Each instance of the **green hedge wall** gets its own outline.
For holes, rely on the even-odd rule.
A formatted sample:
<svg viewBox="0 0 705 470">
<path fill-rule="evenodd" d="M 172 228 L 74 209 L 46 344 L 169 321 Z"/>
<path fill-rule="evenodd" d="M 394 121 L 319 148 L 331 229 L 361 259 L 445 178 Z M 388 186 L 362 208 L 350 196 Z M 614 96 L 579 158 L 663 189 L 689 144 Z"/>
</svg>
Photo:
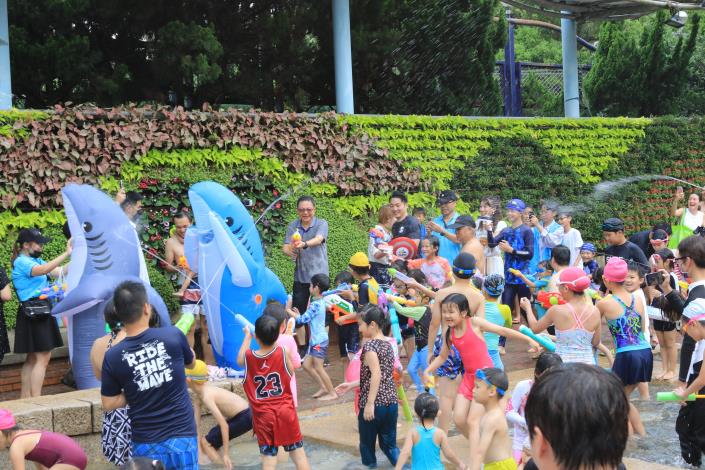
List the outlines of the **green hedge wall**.
<svg viewBox="0 0 705 470">
<path fill-rule="evenodd" d="M 225 184 L 240 196 L 256 200 L 251 213 L 257 217 L 270 202 L 282 194 L 288 196 L 269 211 L 260 227 L 269 265 L 288 287 L 292 284 L 293 265 L 280 251 L 285 226 L 295 215 L 293 203 L 300 194 L 309 193 L 317 198 L 318 215 L 328 220 L 330 226 L 329 253 L 331 275 L 345 268 L 350 254 L 366 248 L 366 232 L 380 206 L 387 201 L 392 170 L 394 181 L 404 181 L 410 191 L 411 206 L 422 205 L 433 211 L 434 192 L 450 187 L 461 195 L 460 212 L 475 212 L 482 194 L 498 194 L 504 199 L 519 197 L 536 206 L 547 196 L 579 209 L 574 221 L 586 240 L 601 242 L 600 221 L 609 216 L 623 216 L 630 231 L 646 228 L 656 222 L 668 219 L 675 182 L 664 180 L 639 182 L 611 188 L 605 199 L 592 198 L 594 184 L 636 175 L 667 174 L 699 184 L 705 183 L 705 122 L 704 118 L 610 119 L 470 119 L 454 117 L 387 116 L 342 116 L 321 119 L 307 116 L 247 115 L 215 115 L 216 126 L 209 125 L 209 113 L 181 113 L 166 127 L 176 132 L 184 126 L 177 143 L 165 148 L 153 148 L 141 153 L 132 148 L 128 154 L 115 156 L 96 180 L 108 193 L 116 191 L 122 179 L 128 189 L 139 189 L 146 194 L 143 241 L 153 253 L 162 253 L 164 241 L 169 235 L 171 214 L 187 201 L 186 192 L 192 183 L 210 178 Z M 5 237 L 5 249 L 0 260 L 6 267 L 17 228 L 40 225 L 58 238 L 46 250 L 48 258 L 62 249 L 59 227 L 64 219 L 58 199 L 36 194 L 35 200 L 48 198 L 41 212 L 23 206 L 0 213 L 0 237 Z M 7 151 L 17 157 L 16 146 L 40 133 L 61 133 L 60 118 L 51 113 L 52 126 L 39 126 L 47 114 L 0 113 L 0 160 Z M 194 129 L 196 120 L 198 129 L 228 130 L 238 135 L 251 135 L 254 122 L 263 140 L 233 141 L 221 146 L 222 134 L 212 139 L 216 144 L 208 149 L 202 135 L 195 141 L 184 136 Z M 140 135 L 154 135 L 139 130 L 141 125 L 155 128 L 155 116 L 138 120 L 141 110 L 131 110 L 130 131 Z M 159 262 L 151 257 L 155 285 L 167 302 L 173 287 L 166 277 L 157 275 Z M 83 139 L 90 139 L 101 134 L 101 117 L 79 123 Z M 61 154 L 75 152 L 81 156 L 80 143 L 58 137 L 64 147 Z M 303 165 L 301 156 L 313 145 L 321 155 Z M 63 169 L 51 176 L 65 182 L 77 178 Z M 9 303 L 5 310 L 12 326 L 15 306 Z M 329 178 L 331 165 L 347 176 Z M 12 199 L 12 184 L 2 190 L 5 200 Z M 287 146 L 302 146 L 293 157 Z M 115 125 L 115 115 L 102 110 L 96 116 L 111 116 Z M 291 129 L 291 141 L 286 141 L 286 125 Z M 76 126 L 76 112 L 71 112 L 72 126 Z M 49 159 L 59 170 L 62 161 Z M 354 152 L 347 156 L 344 147 Z M 326 151 L 328 145 L 339 149 Z M 302 127 L 308 137 L 302 139 Z"/>
</svg>

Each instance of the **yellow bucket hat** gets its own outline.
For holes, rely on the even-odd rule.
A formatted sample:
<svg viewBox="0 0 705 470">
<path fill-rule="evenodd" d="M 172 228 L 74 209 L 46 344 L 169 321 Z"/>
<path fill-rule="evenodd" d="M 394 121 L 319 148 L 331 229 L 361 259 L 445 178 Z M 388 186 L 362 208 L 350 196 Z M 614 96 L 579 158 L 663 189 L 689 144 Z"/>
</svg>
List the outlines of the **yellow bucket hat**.
<svg viewBox="0 0 705 470">
<path fill-rule="evenodd" d="M 193 368 L 189 369 L 185 369 L 186 376 L 189 380 L 200 383 L 208 382 L 208 377 L 209 375 L 207 366 L 204 362 L 200 360 L 196 360 Z"/>
</svg>

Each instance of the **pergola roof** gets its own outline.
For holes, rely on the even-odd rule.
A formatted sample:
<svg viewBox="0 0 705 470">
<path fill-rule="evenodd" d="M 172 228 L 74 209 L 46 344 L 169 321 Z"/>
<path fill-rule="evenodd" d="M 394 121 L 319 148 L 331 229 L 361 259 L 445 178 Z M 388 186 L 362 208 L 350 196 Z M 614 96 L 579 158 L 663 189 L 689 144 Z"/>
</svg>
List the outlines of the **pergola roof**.
<svg viewBox="0 0 705 470">
<path fill-rule="evenodd" d="M 664 0 L 502 0 L 507 4 L 531 11 L 542 13 L 546 15 L 581 20 L 610 19 L 618 20 L 642 16 L 659 9 L 667 8 L 677 10 L 705 9 L 705 0 L 670 1 Z"/>
</svg>

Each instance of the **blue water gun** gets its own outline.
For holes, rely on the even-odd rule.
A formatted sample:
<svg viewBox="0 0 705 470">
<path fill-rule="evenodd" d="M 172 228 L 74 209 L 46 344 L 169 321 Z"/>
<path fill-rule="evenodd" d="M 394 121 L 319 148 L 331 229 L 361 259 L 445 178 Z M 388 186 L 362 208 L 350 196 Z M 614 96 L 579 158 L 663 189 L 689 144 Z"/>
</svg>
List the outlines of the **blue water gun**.
<svg viewBox="0 0 705 470">
<path fill-rule="evenodd" d="M 66 283 L 55 282 L 48 286 L 38 290 L 36 295 L 38 298 L 43 300 L 48 299 L 52 301 L 53 303 L 57 303 L 63 299 L 65 295 L 67 288 Z"/>
<path fill-rule="evenodd" d="M 321 296 L 324 297 L 341 293 L 342 292 L 349 291 L 353 289 L 353 287 L 348 283 L 340 283 L 336 288 L 325 291 L 321 293 Z"/>
</svg>

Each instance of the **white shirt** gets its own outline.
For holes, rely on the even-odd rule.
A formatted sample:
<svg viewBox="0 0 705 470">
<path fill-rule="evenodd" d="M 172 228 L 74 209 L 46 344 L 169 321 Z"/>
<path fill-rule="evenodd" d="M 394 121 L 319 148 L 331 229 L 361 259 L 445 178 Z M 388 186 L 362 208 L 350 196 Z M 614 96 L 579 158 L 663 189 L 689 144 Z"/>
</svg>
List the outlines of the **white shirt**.
<svg viewBox="0 0 705 470">
<path fill-rule="evenodd" d="M 683 224 L 690 229 L 693 230 L 702 225 L 704 216 L 705 215 L 702 211 L 698 211 L 693 215 L 687 207 L 684 210 Z"/>
<path fill-rule="evenodd" d="M 564 235 L 562 239 L 561 244 L 569 248 L 571 252 L 570 263 L 570 267 L 575 266 L 576 261 L 580 255 L 580 249 L 583 244 L 583 240 L 580 231 L 572 227 L 566 234 L 562 228 L 560 232 Z"/>
<path fill-rule="evenodd" d="M 705 299 L 701 298 L 697 298 L 690 302 L 684 310 L 682 316 L 689 320 L 697 315 L 705 314 Z M 696 342 L 691 359 L 688 374 L 688 380 L 693 372 L 693 365 L 698 362 L 702 361 L 705 353 L 705 340 L 701 340 Z M 705 285 L 705 280 L 690 283 L 689 291 L 700 285 Z"/>
</svg>

